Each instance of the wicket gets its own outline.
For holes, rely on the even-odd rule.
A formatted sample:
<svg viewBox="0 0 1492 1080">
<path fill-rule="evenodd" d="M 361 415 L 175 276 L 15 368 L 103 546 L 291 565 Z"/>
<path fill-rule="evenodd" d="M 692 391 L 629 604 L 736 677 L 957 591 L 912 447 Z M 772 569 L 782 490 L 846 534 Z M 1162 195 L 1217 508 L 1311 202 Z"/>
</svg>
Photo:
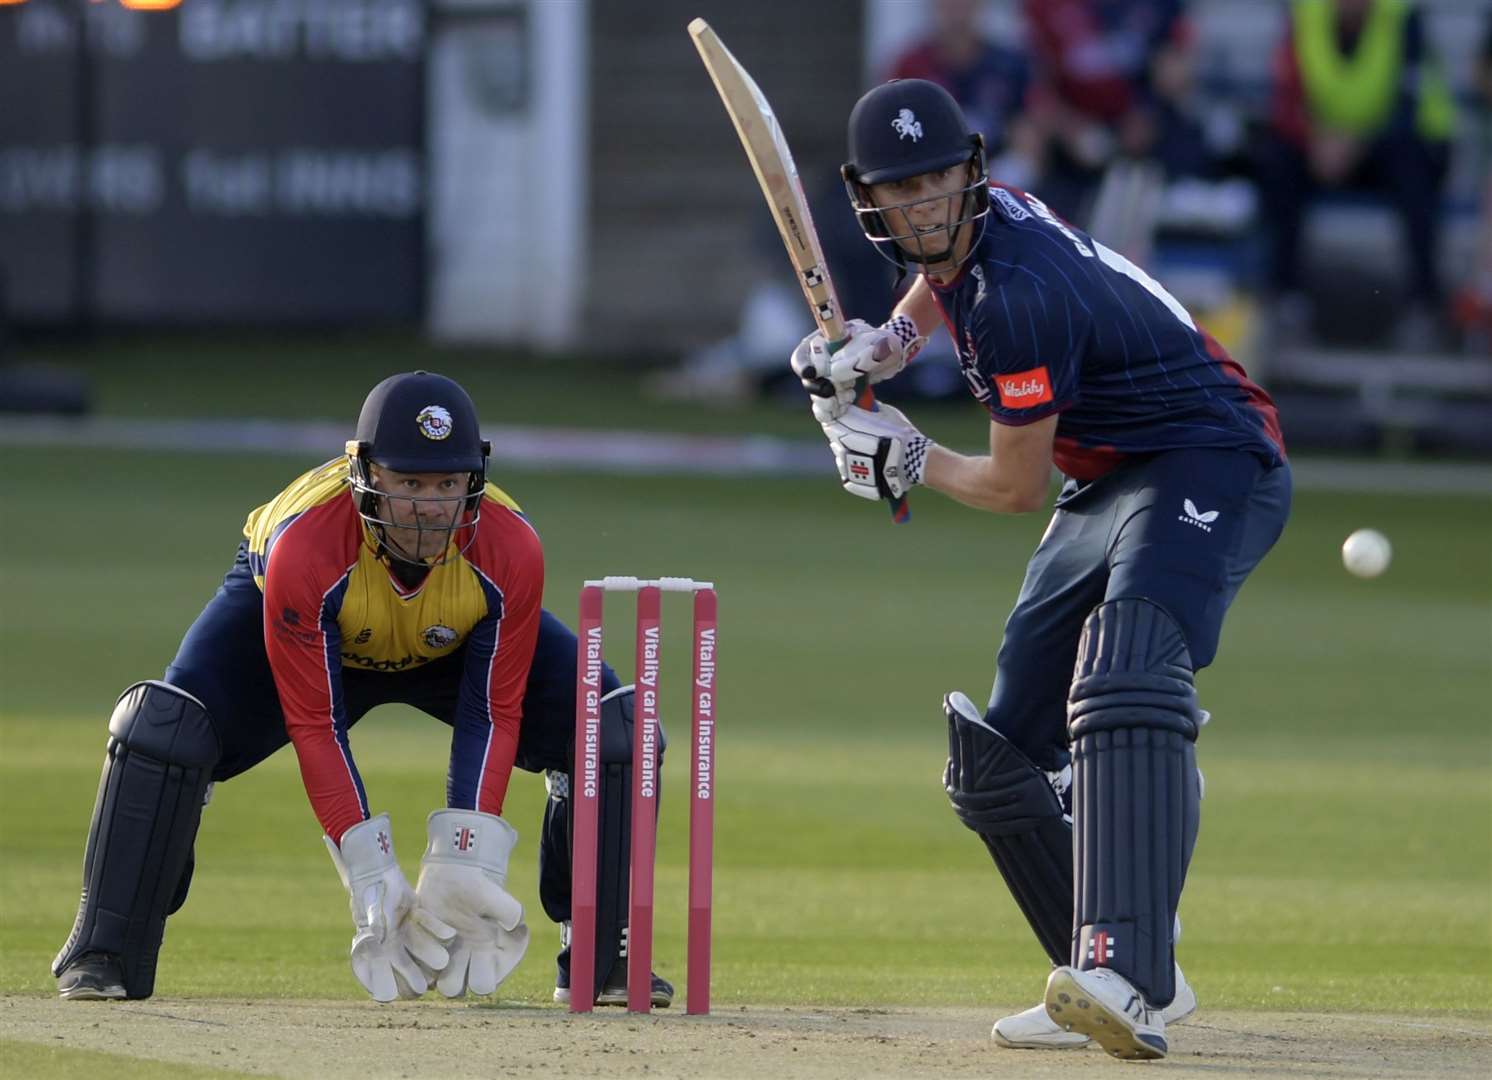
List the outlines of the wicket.
<svg viewBox="0 0 1492 1080">
<path fill-rule="evenodd" d="M 594 984 L 600 764 L 600 715 L 604 595 L 608 592 L 636 592 L 636 668 L 627 989 L 628 1011 L 650 1012 L 653 932 L 653 901 L 658 785 L 658 678 L 661 653 L 661 593 L 685 592 L 693 595 L 693 665 L 687 957 L 687 1014 L 707 1014 L 709 1007 L 714 792 L 717 599 L 713 583 L 673 577 L 648 580 L 623 575 L 585 581 L 580 594 L 577 657 L 575 775 L 571 789 L 573 824 L 572 857 L 571 1012 L 589 1012 L 594 1008 L 589 989 Z"/>
</svg>

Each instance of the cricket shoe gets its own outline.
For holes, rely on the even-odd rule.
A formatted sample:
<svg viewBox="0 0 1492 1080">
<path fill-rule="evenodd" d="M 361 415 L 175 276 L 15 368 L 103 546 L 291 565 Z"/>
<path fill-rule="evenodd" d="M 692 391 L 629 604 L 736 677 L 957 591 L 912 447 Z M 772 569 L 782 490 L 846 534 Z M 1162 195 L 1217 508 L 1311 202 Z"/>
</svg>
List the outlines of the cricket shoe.
<svg viewBox="0 0 1492 1080">
<path fill-rule="evenodd" d="M 1089 1035 L 1110 1055 L 1127 1060 L 1163 1059 L 1169 1050 L 1161 1010 L 1150 1008 L 1140 991 L 1119 973 L 1108 968 L 1080 969 L 1064 966 L 1054 969 L 1048 980 L 1045 996 L 1046 1010 L 1054 1021 L 1069 1031 Z"/>
<path fill-rule="evenodd" d="M 1088 1035 L 1066 1029 L 1050 1018 L 1044 1001 L 1029 1009 L 997 1020 L 992 1029 L 991 1036 L 998 1045 L 1013 1049 L 1074 1049 L 1087 1046 L 1092 1041 Z M 1160 1011 L 1166 1025 L 1180 1024 L 1195 1013 L 1198 1003 L 1196 996 L 1177 965 L 1175 969 L 1175 996 L 1170 1004 Z"/>
<path fill-rule="evenodd" d="M 122 968 L 118 958 L 111 954 L 96 951 L 85 953 L 63 970 L 58 977 L 58 990 L 60 998 L 67 1000 L 124 1000 L 127 995 L 122 979 Z"/>
<path fill-rule="evenodd" d="M 599 1006 L 626 1006 L 628 1001 L 627 984 L 627 957 L 624 950 L 615 960 L 594 1003 Z M 553 1001 L 569 1005 L 572 996 L 570 982 L 570 922 L 566 921 L 561 924 L 561 938 L 563 947 L 557 958 L 557 973 Z M 672 984 L 653 971 L 651 975 L 651 1005 L 657 1008 L 666 1008 L 671 1005 L 675 991 Z M 623 948 L 625 950 L 625 930 Z"/>
</svg>

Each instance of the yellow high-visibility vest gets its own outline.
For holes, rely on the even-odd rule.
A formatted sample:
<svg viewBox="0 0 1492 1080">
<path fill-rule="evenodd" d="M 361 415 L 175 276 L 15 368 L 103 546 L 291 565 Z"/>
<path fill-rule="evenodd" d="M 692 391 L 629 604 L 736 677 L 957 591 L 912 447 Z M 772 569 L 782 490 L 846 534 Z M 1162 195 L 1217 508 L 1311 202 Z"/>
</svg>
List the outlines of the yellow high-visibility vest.
<svg viewBox="0 0 1492 1080">
<path fill-rule="evenodd" d="M 1296 0 L 1293 13 L 1295 47 L 1309 110 L 1314 120 L 1326 128 L 1361 136 L 1372 136 L 1388 122 L 1402 75 L 1404 51 L 1404 27 L 1411 8 L 1402 0 L 1374 0 L 1352 55 L 1344 57 L 1337 44 L 1334 4 L 1329 0 Z M 1427 139 L 1446 140 L 1455 132 L 1455 104 L 1439 63 L 1427 55 L 1422 62 L 1416 119 L 1417 131 Z"/>
</svg>

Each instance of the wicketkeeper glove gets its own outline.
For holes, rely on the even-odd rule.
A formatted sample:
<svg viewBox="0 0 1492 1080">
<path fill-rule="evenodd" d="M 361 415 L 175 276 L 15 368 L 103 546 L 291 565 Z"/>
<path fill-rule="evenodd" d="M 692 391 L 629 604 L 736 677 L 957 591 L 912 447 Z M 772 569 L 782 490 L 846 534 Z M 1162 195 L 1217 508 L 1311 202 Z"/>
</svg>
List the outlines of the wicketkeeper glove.
<svg viewBox="0 0 1492 1080">
<path fill-rule="evenodd" d="M 835 403 L 826 409 L 816 401 L 814 411 L 824 419 L 832 419 L 855 401 L 857 383 L 864 377 L 871 385 L 897 375 L 927 341 L 919 335 L 915 323 L 906 315 L 897 315 L 880 327 L 874 328 L 862 320 L 851 320 L 847 325 L 848 339 L 838 351 L 831 353 L 830 346 L 820 330 L 803 338 L 789 359 L 792 369 L 812 396 Z"/>
<path fill-rule="evenodd" d="M 376 1001 L 384 1002 L 421 996 L 429 988 L 429 972 L 440 971 L 450 963 L 444 942 L 451 940 L 457 932 L 418 906 L 416 895 L 398 865 L 394 852 L 389 816 L 385 813 L 353 826 L 342 835 L 340 846 L 329 837 L 323 837 L 343 884 L 348 889 L 355 932 L 351 947 L 351 964 L 354 975 Z"/>
<path fill-rule="evenodd" d="M 934 443 L 915 428 L 900 410 L 883 404 L 875 413 L 851 405 L 836 419 L 821 424 L 833 451 L 844 490 L 867 499 L 898 498 L 922 482 L 928 453 Z"/>
<path fill-rule="evenodd" d="M 428 819 L 428 842 L 417 887 L 418 902 L 456 930 L 456 938 L 449 944 L 450 962 L 435 980 L 438 990 L 448 997 L 459 997 L 467 990 L 479 995 L 489 995 L 515 969 L 526 951 L 530 931 L 523 921 L 523 905 L 504 889 L 509 858 L 518 840 L 518 832 L 500 817 L 474 811 L 447 809 L 433 812 Z"/>
</svg>

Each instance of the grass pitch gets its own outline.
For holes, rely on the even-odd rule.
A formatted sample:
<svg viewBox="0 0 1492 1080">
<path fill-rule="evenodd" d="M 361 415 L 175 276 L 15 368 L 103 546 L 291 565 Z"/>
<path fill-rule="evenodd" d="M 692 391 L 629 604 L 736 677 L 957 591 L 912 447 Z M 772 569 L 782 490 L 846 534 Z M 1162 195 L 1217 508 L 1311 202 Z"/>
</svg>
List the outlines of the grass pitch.
<svg viewBox="0 0 1492 1080">
<path fill-rule="evenodd" d="M 989 1006 L 1037 1001 L 1047 964 L 977 840 L 952 816 L 938 782 L 946 745 L 938 697 L 953 686 L 986 695 L 1002 623 L 1045 518 L 998 519 L 923 494 L 904 529 L 822 480 L 619 479 L 556 474 L 496 476 L 527 508 L 547 542 L 550 608 L 572 619 L 578 580 L 606 572 L 677 573 L 715 579 L 722 604 L 714 987 L 715 1003 Z M 1203 703 L 1215 714 L 1198 747 L 1207 782 L 1201 839 L 1183 904 L 1181 960 L 1207 1008 L 1487 1015 L 1492 1008 L 1492 547 L 1492 508 L 1477 498 L 1302 495 L 1285 538 L 1244 589 L 1225 629 L 1219 662 L 1198 679 Z M 159 674 L 229 563 L 243 517 L 309 460 L 8 450 L 0 554 L 0 992 L 50 994 L 49 961 L 69 930 L 109 709 L 125 684 Z M 156 991 L 165 998 L 364 999 L 345 962 L 350 930 L 345 901 L 288 751 L 218 790 L 205 814 L 191 899 L 169 924 Z M 426 813 L 442 804 L 448 729 L 407 709 L 387 708 L 365 718 L 351 739 L 375 810 L 390 810 L 405 871 L 415 874 Z M 683 982 L 686 614 L 666 604 L 665 717 L 676 743 L 666 762 L 658 889 L 656 966 Z M 504 1001 L 548 1002 L 558 938 L 536 901 L 534 850 L 544 790 L 536 777 L 518 773 L 504 813 L 523 834 L 511 882 L 536 933 L 527 959 L 501 992 Z M 1383 529 L 1395 543 L 1395 566 L 1375 582 L 1348 578 L 1337 559 L 1340 539 L 1361 524 Z M 627 673 L 630 611 L 615 604 L 610 656 Z"/>
</svg>

